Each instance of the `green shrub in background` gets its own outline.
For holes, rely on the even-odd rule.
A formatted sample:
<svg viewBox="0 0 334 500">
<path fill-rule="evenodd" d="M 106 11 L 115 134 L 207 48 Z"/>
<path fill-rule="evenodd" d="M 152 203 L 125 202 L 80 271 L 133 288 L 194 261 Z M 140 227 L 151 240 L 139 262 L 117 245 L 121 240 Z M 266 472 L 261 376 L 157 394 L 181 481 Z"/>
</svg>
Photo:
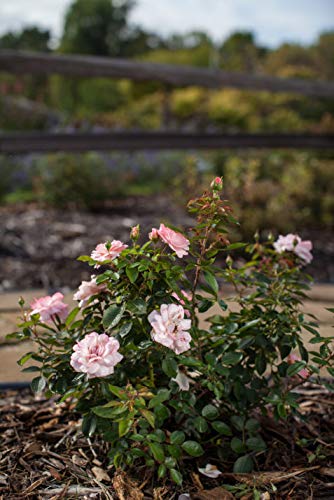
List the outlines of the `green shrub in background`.
<svg viewBox="0 0 334 500">
<path fill-rule="evenodd" d="M 117 176 L 110 176 L 105 163 L 101 157 L 93 152 L 87 154 L 74 155 L 68 154 L 55 154 L 40 157 L 36 162 L 34 171 L 36 175 L 34 188 L 38 199 L 48 204 L 59 207 L 88 208 L 93 208 L 99 203 L 110 197 L 110 192 L 117 192 L 118 182 Z"/>
<path fill-rule="evenodd" d="M 216 174 L 223 175 L 226 180 L 228 196 L 235 200 L 235 210 L 241 222 L 243 235 L 249 236 L 259 229 L 266 230 L 288 231 L 307 226 L 315 228 L 333 227 L 334 215 L 334 202 L 332 193 L 334 192 L 333 157 L 324 155 L 317 157 L 311 153 L 299 152 L 251 152 L 239 154 L 218 153 L 212 156 Z"/>
</svg>

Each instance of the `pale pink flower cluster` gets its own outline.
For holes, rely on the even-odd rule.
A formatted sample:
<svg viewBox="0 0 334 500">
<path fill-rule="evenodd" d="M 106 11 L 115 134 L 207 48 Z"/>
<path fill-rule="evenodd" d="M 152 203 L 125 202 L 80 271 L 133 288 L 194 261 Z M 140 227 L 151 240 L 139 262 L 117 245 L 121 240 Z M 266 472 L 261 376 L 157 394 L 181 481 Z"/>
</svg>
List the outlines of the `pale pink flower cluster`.
<svg viewBox="0 0 334 500">
<path fill-rule="evenodd" d="M 290 234 L 284 236 L 280 235 L 276 242 L 274 243 L 274 247 L 277 252 L 281 253 L 285 251 L 292 251 L 301 259 L 307 264 L 311 262 L 313 258 L 311 251 L 313 247 L 311 241 L 307 240 L 303 241 L 298 235 Z"/>
<path fill-rule="evenodd" d="M 153 340 L 167 347 L 172 350 L 177 354 L 180 354 L 190 349 L 191 336 L 187 330 L 189 330 L 191 326 L 191 321 L 188 319 L 184 319 L 185 311 L 182 305 L 170 304 L 162 304 L 159 312 L 155 310 L 149 314 L 148 319 L 152 327 L 151 335 Z"/>
<path fill-rule="evenodd" d="M 104 333 L 99 335 L 96 331 L 87 335 L 73 347 L 74 352 L 72 354 L 70 363 L 74 370 L 78 372 L 86 373 L 88 378 L 105 377 L 114 373 L 114 367 L 121 361 L 123 357 L 118 351 L 120 346 L 118 341 Z"/>
<path fill-rule="evenodd" d="M 181 296 L 180 296 L 175 292 L 172 293 L 172 297 L 173 297 L 183 306 L 187 305 L 186 304 L 185 299 L 190 302 L 192 301 L 192 294 L 183 290 L 181 290 Z M 190 311 L 186 309 L 185 310 L 185 315 L 188 317 L 190 317 Z"/>
<path fill-rule="evenodd" d="M 105 283 L 97 284 L 96 278 L 93 274 L 90 281 L 82 281 L 81 285 L 79 286 L 78 291 L 74 294 L 73 299 L 79 301 L 79 306 L 84 307 L 88 302 L 91 297 L 100 293 L 107 290 L 107 286 Z"/>
<path fill-rule="evenodd" d="M 149 234 L 149 238 L 152 240 L 156 240 L 158 237 L 167 244 L 168 244 L 170 248 L 174 251 L 179 258 L 188 255 L 189 245 L 190 243 L 188 239 L 180 233 L 173 230 L 167 227 L 161 223 L 159 229 L 153 228 Z"/>
<path fill-rule="evenodd" d="M 129 246 L 125 244 L 118 240 L 113 240 L 109 245 L 108 242 L 98 244 L 91 254 L 92 259 L 98 262 L 103 262 L 107 260 L 112 260 L 119 256 L 122 251 L 126 249 Z M 99 267 L 98 263 L 95 267 L 98 268 Z"/>
<path fill-rule="evenodd" d="M 63 301 L 64 295 L 58 292 L 51 296 L 45 296 L 34 300 L 30 305 L 32 310 L 30 313 L 30 317 L 33 315 L 39 313 L 41 322 L 48 323 L 54 321 L 57 315 L 61 321 L 64 321 L 68 315 L 68 306 Z"/>
<path fill-rule="evenodd" d="M 309 370 L 307 368 L 303 368 L 296 374 L 299 376 L 303 379 L 305 379 L 309 378 L 310 374 Z M 287 359 L 288 364 L 293 364 L 296 362 L 300 361 L 301 359 L 298 355 L 294 354 L 289 354 L 288 358 Z"/>
</svg>

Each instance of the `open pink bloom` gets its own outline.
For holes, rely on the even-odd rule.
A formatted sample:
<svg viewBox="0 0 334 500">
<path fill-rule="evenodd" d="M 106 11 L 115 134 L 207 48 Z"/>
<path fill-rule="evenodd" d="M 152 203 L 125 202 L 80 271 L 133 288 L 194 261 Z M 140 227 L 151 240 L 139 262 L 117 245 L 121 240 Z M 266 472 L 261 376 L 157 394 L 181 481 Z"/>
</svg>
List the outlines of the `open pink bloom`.
<svg viewBox="0 0 334 500">
<path fill-rule="evenodd" d="M 313 257 L 311 253 L 312 247 L 312 242 L 308 240 L 302 241 L 299 235 L 289 234 L 285 236 L 280 235 L 276 242 L 273 245 L 275 249 L 279 254 L 285 251 L 291 251 L 295 253 L 298 257 L 308 264 L 312 261 Z"/>
<path fill-rule="evenodd" d="M 301 361 L 300 357 L 297 355 L 292 353 L 291 355 L 290 353 L 287 359 L 288 364 L 293 364 L 298 361 Z M 305 368 L 303 368 L 296 374 L 299 376 L 304 379 L 305 379 L 309 378 L 310 374 L 309 370 Z"/>
<path fill-rule="evenodd" d="M 70 363 L 74 370 L 78 372 L 86 373 L 88 378 L 105 377 L 114 373 L 114 367 L 121 361 L 123 357 L 118 351 L 120 346 L 118 341 L 104 333 L 99 335 L 96 331 L 86 335 L 86 336 L 73 347 L 73 351 Z"/>
<path fill-rule="evenodd" d="M 175 251 L 178 257 L 181 258 L 186 255 L 188 255 L 189 245 L 189 240 L 180 233 L 173 230 L 167 227 L 163 224 L 160 224 L 159 230 L 157 231 L 159 236 L 164 242 L 168 244 L 171 249 Z"/>
<path fill-rule="evenodd" d="M 91 254 L 91 258 L 98 262 L 103 262 L 107 260 L 112 260 L 119 256 L 122 251 L 126 249 L 129 246 L 125 244 L 118 240 L 113 240 L 110 244 L 110 248 L 107 248 L 107 242 L 98 244 Z M 99 264 L 94 267 L 99 268 Z"/>
<path fill-rule="evenodd" d="M 91 297 L 98 294 L 108 289 L 105 283 L 97 284 L 96 282 L 96 278 L 93 274 L 90 281 L 82 281 L 81 285 L 79 286 L 78 291 L 74 294 L 73 299 L 79 301 L 79 306 L 84 307 L 88 302 Z"/>
<path fill-rule="evenodd" d="M 153 240 L 158 240 L 159 236 L 158 231 L 156 228 L 152 228 L 151 232 L 149 234 L 149 239 L 155 241 Z"/>
<path fill-rule="evenodd" d="M 186 290 L 181 290 L 181 296 L 177 295 L 174 291 L 172 294 L 172 298 L 173 297 L 183 306 L 187 305 L 186 304 L 184 298 L 188 300 L 190 303 L 192 300 L 192 294 L 185 291 Z M 188 317 L 190 317 L 190 311 L 186 309 L 185 310 L 185 315 Z"/>
<path fill-rule="evenodd" d="M 32 310 L 29 316 L 39 313 L 41 321 L 46 323 L 51 322 L 56 319 L 56 315 L 60 318 L 61 322 L 65 320 L 68 314 L 68 306 L 63 301 L 64 295 L 58 292 L 51 296 L 47 296 L 36 299 L 30 304 Z"/>
<path fill-rule="evenodd" d="M 173 350 L 176 354 L 180 354 L 186 351 L 190 348 L 191 336 L 187 330 L 189 330 L 191 326 L 191 321 L 188 319 L 184 319 L 185 310 L 181 305 L 171 304 L 162 304 L 160 308 L 160 313 L 156 310 L 151 312 L 148 317 L 148 320 L 152 327 L 151 335 L 153 340 Z"/>
<path fill-rule="evenodd" d="M 306 241 L 302 241 L 298 242 L 294 250 L 294 251 L 298 256 L 298 257 L 304 261 L 308 264 L 312 261 L 313 257 L 311 251 L 313 247 L 312 242 L 308 240 L 304 240 Z"/>
</svg>

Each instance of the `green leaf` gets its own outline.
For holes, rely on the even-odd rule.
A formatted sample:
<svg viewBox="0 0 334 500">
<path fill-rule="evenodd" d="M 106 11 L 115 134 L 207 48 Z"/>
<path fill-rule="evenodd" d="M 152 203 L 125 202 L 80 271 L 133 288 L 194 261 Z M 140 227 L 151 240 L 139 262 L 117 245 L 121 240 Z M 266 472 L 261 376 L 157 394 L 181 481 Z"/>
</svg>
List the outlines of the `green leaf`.
<svg viewBox="0 0 334 500">
<path fill-rule="evenodd" d="M 167 376 L 172 377 L 176 377 L 177 373 L 178 365 L 175 359 L 173 358 L 165 358 L 162 363 L 162 369 Z"/>
<path fill-rule="evenodd" d="M 219 288 L 218 284 L 214 275 L 208 271 L 205 271 L 203 274 L 206 281 L 210 289 L 213 293 L 216 297 L 217 296 L 219 289 Z"/>
<path fill-rule="evenodd" d="M 163 478 L 166 474 L 167 470 L 166 466 L 163 464 L 161 464 L 158 469 L 158 477 L 159 479 Z"/>
<path fill-rule="evenodd" d="M 154 429 L 155 425 L 155 415 L 151 412 L 145 409 L 141 409 L 140 412 L 144 418 L 148 421 L 152 428 L 153 427 Z"/>
<path fill-rule="evenodd" d="M 148 444 L 149 447 L 155 460 L 159 462 L 163 462 L 165 458 L 164 450 L 162 445 L 156 442 L 153 442 Z"/>
<path fill-rule="evenodd" d="M 213 302 L 207 299 L 202 299 L 198 304 L 198 311 L 201 313 L 205 312 L 213 306 Z"/>
<path fill-rule="evenodd" d="M 277 412 L 280 417 L 284 419 L 287 417 L 287 412 L 284 403 L 280 402 L 282 403 L 278 403 L 277 408 Z"/>
<path fill-rule="evenodd" d="M 130 322 L 124 323 L 120 328 L 119 333 L 118 331 L 119 336 L 123 338 L 124 337 L 131 331 L 133 324 L 133 323 L 131 320 Z"/>
<path fill-rule="evenodd" d="M 260 426 L 259 422 L 256 419 L 252 418 L 251 418 L 246 421 L 245 428 L 250 432 L 255 432 L 259 430 Z"/>
<path fill-rule="evenodd" d="M 35 378 L 31 381 L 31 389 L 36 393 L 41 392 L 46 386 L 46 381 L 44 377 L 40 376 Z"/>
<path fill-rule="evenodd" d="M 214 430 L 215 430 L 220 434 L 227 436 L 231 436 L 232 434 L 232 432 L 229 426 L 223 422 L 221 421 L 215 421 L 211 423 L 211 424 Z"/>
<path fill-rule="evenodd" d="M 115 386 L 111 384 L 108 384 L 108 388 L 110 392 L 111 392 L 123 401 L 125 401 L 129 398 L 128 397 L 125 390 L 119 387 Z"/>
<path fill-rule="evenodd" d="M 231 417 L 231 422 L 232 424 L 237 430 L 242 431 L 244 430 L 245 420 L 245 418 L 234 415 L 234 416 Z"/>
<path fill-rule="evenodd" d="M 228 251 L 243 248 L 248 245 L 246 243 L 236 242 L 237 243 L 233 243 L 227 246 L 224 250 L 226 250 Z"/>
<path fill-rule="evenodd" d="M 151 399 L 148 406 L 149 408 L 153 408 L 159 404 L 169 399 L 170 397 L 170 390 L 166 389 L 160 389 L 156 395 Z"/>
<path fill-rule="evenodd" d="M 219 410 L 214 406 L 210 404 L 209 404 L 204 407 L 203 408 L 201 412 L 202 416 L 210 420 L 213 420 L 218 417 L 219 413 Z"/>
<path fill-rule="evenodd" d="M 207 422 L 204 418 L 199 416 L 195 418 L 194 423 L 195 428 L 201 433 L 203 433 L 207 431 L 208 430 L 208 426 Z"/>
<path fill-rule="evenodd" d="M 228 306 L 224 300 L 221 299 L 218 301 L 219 305 L 223 311 L 226 311 L 228 308 Z"/>
<path fill-rule="evenodd" d="M 90 256 L 86 255 L 84 255 L 77 257 L 76 261 L 77 260 L 83 262 L 90 262 L 92 260 Z"/>
<path fill-rule="evenodd" d="M 103 327 L 107 330 L 108 330 L 114 327 L 118 324 L 122 317 L 124 313 L 125 309 L 125 304 L 122 304 L 122 306 L 113 305 L 108 308 L 104 311 L 103 318 L 102 323 L 103 321 Z"/>
<path fill-rule="evenodd" d="M 27 353 L 20 358 L 17 362 L 18 365 L 21 366 L 23 365 L 33 356 L 34 352 L 29 352 Z"/>
<path fill-rule="evenodd" d="M 22 372 L 26 373 L 35 372 L 40 372 L 41 368 L 36 366 L 31 366 L 27 367 L 23 369 L 22 368 Z"/>
<path fill-rule="evenodd" d="M 254 466 L 252 458 L 248 455 L 244 455 L 246 456 L 239 457 L 234 464 L 233 468 L 233 472 L 236 473 L 248 473 L 252 472 Z"/>
<path fill-rule="evenodd" d="M 121 437 L 127 434 L 130 430 L 133 423 L 133 419 L 128 417 L 123 419 L 119 422 L 119 437 Z"/>
<path fill-rule="evenodd" d="M 170 436 L 170 440 L 171 444 L 175 444 L 180 445 L 184 442 L 185 438 L 185 433 L 182 431 L 174 431 Z"/>
<path fill-rule="evenodd" d="M 297 361 L 288 367 L 287 372 L 287 376 L 291 377 L 295 375 L 304 368 L 306 364 L 305 361 Z"/>
<path fill-rule="evenodd" d="M 227 353 L 222 357 L 221 362 L 223 364 L 230 365 L 234 365 L 238 363 L 242 360 L 243 356 L 243 353 L 237 352 L 231 352 Z"/>
<path fill-rule="evenodd" d="M 247 438 L 246 444 L 249 449 L 253 451 L 263 451 L 267 448 L 266 444 L 262 438 L 260 437 L 252 437 L 248 439 Z"/>
<path fill-rule="evenodd" d="M 252 320 L 247 323 L 242 327 L 239 329 L 239 333 L 241 333 L 249 329 L 257 324 L 261 321 L 261 318 L 259 318 Z"/>
<path fill-rule="evenodd" d="M 255 362 L 255 367 L 260 376 L 261 375 L 265 372 L 267 364 L 265 356 L 264 357 L 263 353 L 259 353 L 256 357 Z"/>
<path fill-rule="evenodd" d="M 183 485 L 182 484 L 183 479 L 181 473 L 175 469 L 171 468 L 173 469 L 170 469 L 170 474 L 172 481 L 176 483 L 179 486 Z"/>
<path fill-rule="evenodd" d="M 124 405 L 120 404 L 119 406 L 115 407 L 99 406 L 92 409 L 95 414 L 101 418 L 114 419 L 123 413 L 127 412 L 128 408 Z"/>
<path fill-rule="evenodd" d="M 133 300 L 127 304 L 128 310 L 133 313 L 137 315 L 143 315 L 147 313 L 147 305 L 145 301 L 143 299 L 139 298 Z"/>
<path fill-rule="evenodd" d="M 233 437 L 230 444 L 231 448 L 234 452 L 238 454 L 242 453 L 246 451 L 246 448 L 242 440 L 236 437 Z"/>
<path fill-rule="evenodd" d="M 75 307 L 69 314 L 67 317 L 65 324 L 66 328 L 67 327 L 73 322 L 77 315 L 80 310 L 80 308 L 79 307 Z"/>
<path fill-rule="evenodd" d="M 185 441 L 182 445 L 182 447 L 187 454 L 194 457 L 198 457 L 204 454 L 204 451 L 202 447 L 199 443 L 195 441 L 189 440 L 190 441 Z"/>
<path fill-rule="evenodd" d="M 136 279 L 137 280 L 139 273 L 137 268 L 127 267 L 126 270 L 126 274 L 129 279 L 131 283 L 135 283 Z"/>
<path fill-rule="evenodd" d="M 82 431 L 85 436 L 90 437 L 93 435 L 96 429 L 97 421 L 96 416 L 92 414 L 88 414 L 83 417 L 82 424 Z"/>
</svg>

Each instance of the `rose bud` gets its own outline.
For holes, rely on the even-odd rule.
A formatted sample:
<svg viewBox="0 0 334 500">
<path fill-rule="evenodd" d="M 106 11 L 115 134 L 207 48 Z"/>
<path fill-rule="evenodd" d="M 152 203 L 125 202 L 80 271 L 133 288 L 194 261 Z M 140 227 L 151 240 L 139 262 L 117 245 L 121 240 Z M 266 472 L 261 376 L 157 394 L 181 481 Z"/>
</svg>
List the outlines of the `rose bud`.
<svg viewBox="0 0 334 500">
<path fill-rule="evenodd" d="M 223 183 L 222 178 L 217 176 L 211 183 L 210 186 L 214 191 L 221 191 L 223 188 Z"/>
</svg>

